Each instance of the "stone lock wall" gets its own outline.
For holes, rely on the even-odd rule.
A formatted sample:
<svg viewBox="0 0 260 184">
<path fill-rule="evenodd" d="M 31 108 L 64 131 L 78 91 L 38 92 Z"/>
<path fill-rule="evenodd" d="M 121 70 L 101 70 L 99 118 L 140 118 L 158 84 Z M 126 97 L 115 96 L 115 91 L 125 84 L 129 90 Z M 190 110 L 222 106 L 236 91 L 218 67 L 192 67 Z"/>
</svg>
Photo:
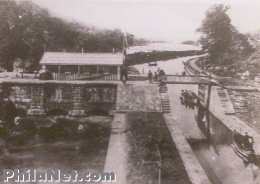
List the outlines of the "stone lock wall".
<svg viewBox="0 0 260 184">
<path fill-rule="evenodd" d="M 10 85 L 2 85 L 2 89 L 4 89 L 3 98 L 9 98 L 14 102 L 16 106 L 21 108 L 28 109 L 27 112 L 28 115 L 45 115 L 54 110 L 61 110 L 65 112 L 71 116 L 84 116 L 90 113 L 97 112 L 101 112 L 108 113 L 115 108 L 117 86 L 112 84 L 108 85 L 82 84 L 42 84 L 18 85 L 14 84 Z"/>
</svg>

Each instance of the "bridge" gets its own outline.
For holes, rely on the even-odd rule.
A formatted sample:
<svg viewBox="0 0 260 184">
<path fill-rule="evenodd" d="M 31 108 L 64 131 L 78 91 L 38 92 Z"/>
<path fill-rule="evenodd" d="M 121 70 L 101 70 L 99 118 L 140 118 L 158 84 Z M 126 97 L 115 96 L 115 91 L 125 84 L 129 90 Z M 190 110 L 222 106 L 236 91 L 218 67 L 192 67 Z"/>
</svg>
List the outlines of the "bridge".
<svg viewBox="0 0 260 184">
<path fill-rule="evenodd" d="M 187 84 L 196 85 L 203 84 L 207 85 L 212 84 L 210 85 L 216 84 L 216 81 L 211 78 L 210 76 L 204 75 L 166 75 L 166 83 L 169 84 Z"/>
</svg>

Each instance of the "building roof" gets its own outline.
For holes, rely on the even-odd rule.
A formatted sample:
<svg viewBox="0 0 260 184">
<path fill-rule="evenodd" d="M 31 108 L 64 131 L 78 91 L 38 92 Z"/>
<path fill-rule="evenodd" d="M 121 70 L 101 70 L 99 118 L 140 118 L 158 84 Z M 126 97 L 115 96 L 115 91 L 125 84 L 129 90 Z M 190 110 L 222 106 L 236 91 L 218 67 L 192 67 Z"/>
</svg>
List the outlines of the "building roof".
<svg viewBox="0 0 260 184">
<path fill-rule="evenodd" d="M 122 53 L 77 53 L 57 52 L 45 52 L 40 62 L 41 65 L 122 65 L 124 57 Z"/>
</svg>

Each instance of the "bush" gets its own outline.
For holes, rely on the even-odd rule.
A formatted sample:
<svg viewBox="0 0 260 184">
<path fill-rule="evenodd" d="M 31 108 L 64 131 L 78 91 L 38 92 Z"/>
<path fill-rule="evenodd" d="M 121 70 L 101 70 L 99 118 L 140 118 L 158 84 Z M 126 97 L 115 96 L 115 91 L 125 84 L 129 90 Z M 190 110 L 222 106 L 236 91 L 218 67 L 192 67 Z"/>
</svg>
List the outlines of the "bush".
<svg viewBox="0 0 260 184">
<path fill-rule="evenodd" d="M 48 117 L 49 116 L 57 116 L 62 115 L 66 115 L 69 113 L 65 110 L 61 109 L 53 109 L 47 112 Z"/>
<path fill-rule="evenodd" d="M 39 130 L 39 134 L 44 140 L 49 141 L 68 138 L 70 139 L 75 138 L 75 137 L 77 134 L 78 123 L 77 121 L 63 118 L 58 118 L 56 121 L 56 123 L 49 127 L 41 127 Z"/>
<path fill-rule="evenodd" d="M 39 131 L 39 135 L 46 141 L 53 141 L 58 139 L 59 138 L 64 138 L 65 134 L 64 129 L 61 127 L 54 126 L 52 127 L 47 127 L 49 128 L 43 127 L 41 127 Z"/>
<path fill-rule="evenodd" d="M 16 108 L 16 115 L 20 117 L 26 117 L 27 113 L 27 111 L 25 109 L 21 108 Z"/>
<path fill-rule="evenodd" d="M 4 138 L 8 135 L 8 131 L 6 127 L 0 127 L 0 138 Z"/>
</svg>

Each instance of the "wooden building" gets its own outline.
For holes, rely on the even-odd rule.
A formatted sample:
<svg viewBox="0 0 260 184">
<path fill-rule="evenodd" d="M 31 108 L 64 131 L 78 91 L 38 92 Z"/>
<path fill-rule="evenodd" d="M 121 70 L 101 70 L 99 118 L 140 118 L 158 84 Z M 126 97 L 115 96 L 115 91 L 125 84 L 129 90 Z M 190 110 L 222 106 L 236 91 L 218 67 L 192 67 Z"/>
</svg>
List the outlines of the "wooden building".
<svg viewBox="0 0 260 184">
<path fill-rule="evenodd" d="M 121 53 L 78 53 L 56 52 L 45 52 L 40 62 L 42 69 L 47 70 L 52 73 L 52 78 L 55 80 L 120 80 L 120 71 L 123 64 L 124 59 L 124 55 Z"/>
</svg>

